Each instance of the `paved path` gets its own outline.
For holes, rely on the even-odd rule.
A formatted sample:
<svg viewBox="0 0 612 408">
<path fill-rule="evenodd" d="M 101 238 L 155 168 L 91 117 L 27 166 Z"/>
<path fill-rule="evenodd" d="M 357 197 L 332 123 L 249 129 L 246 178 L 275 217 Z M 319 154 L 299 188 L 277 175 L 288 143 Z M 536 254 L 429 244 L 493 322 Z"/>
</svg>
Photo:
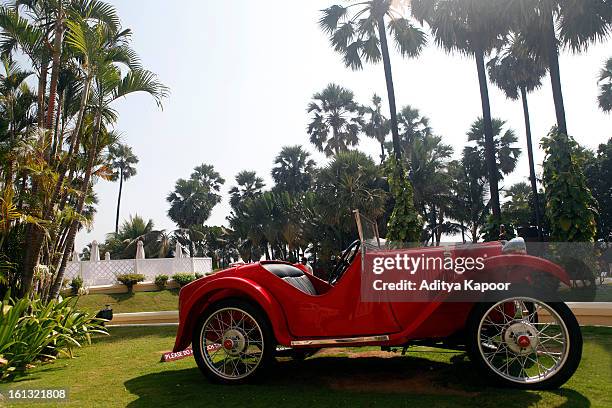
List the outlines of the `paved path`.
<svg viewBox="0 0 612 408">
<path fill-rule="evenodd" d="M 178 311 L 160 311 L 158 312 L 115 313 L 113 319 L 107 326 L 109 327 L 118 326 L 141 326 L 178 325 Z M 587 325 L 612 326 L 612 302 L 569 302 L 568 305 L 573 311 L 581 325 Z"/>
</svg>

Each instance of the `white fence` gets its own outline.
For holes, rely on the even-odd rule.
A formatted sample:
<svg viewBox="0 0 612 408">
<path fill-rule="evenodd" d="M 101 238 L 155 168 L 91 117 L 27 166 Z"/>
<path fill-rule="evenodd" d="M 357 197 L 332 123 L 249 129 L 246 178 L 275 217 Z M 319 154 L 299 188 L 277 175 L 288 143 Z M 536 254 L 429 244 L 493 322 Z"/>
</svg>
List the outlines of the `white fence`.
<svg viewBox="0 0 612 408">
<path fill-rule="evenodd" d="M 180 273 L 197 273 L 204 274 L 212 271 L 212 258 L 150 258 L 145 259 L 106 260 L 96 261 L 84 261 L 68 262 L 65 271 L 65 278 L 71 279 L 77 276 L 82 276 L 85 287 L 116 284 L 117 283 L 116 276 L 121 274 L 136 273 L 143 274 L 147 282 L 154 281 L 155 276 L 162 274 L 168 275 L 171 278 L 173 274 Z"/>
</svg>

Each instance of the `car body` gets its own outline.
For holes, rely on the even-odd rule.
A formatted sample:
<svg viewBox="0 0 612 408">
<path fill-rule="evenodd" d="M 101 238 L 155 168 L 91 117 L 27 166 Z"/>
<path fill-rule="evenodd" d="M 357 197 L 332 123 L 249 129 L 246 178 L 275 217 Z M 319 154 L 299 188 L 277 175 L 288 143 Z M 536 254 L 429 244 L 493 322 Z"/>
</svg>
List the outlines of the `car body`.
<svg viewBox="0 0 612 408">
<path fill-rule="evenodd" d="M 365 345 L 398 346 L 416 339 L 448 338 L 462 329 L 474 304 L 450 302 L 360 302 L 361 257 L 356 257 L 342 278 L 334 287 L 322 279 L 309 274 L 303 265 L 279 261 L 264 261 L 238 265 L 197 280 L 182 288 L 179 297 L 179 326 L 174 351 L 181 351 L 190 345 L 195 321 L 211 304 L 225 298 L 244 298 L 255 303 L 264 310 L 270 321 L 278 344 L 286 347 L 333 346 L 340 344 L 347 346 Z M 488 254 L 486 267 L 482 274 L 494 274 L 502 264 L 506 268 L 512 265 L 516 280 L 528 279 L 530 272 L 535 269 L 556 277 L 562 281 L 569 282 L 569 278 L 562 268 L 544 259 L 522 254 L 502 254 L 502 242 L 492 242 L 478 245 L 477 250 L 482 254 Z M 292 284 L 277 271 L 282 265 L 288 270 L 295 270 L 311 282 L 317 294 L 308 293 Z M 405 250 L 409 252 L 444 251 L 444 247 L 430 247 Z"/>
<path fill-rule="evenodd" d="M 442 299 L 425 302 L 363 301 L 360 295 L 365 245 L 358 249 L 345 266 L 339 279 L 334 282 L 328 282 L 310 274 L 305 265 L 278 261 L 263 261 L 238 265 L 192 282 L 181 289 L 179 299 L 179 326 L 173 351 L 180 351 L 192 344 L 199 366 L 209 378 L 223 382 L 242 381 L 250 375 L 234 375 L 224 366 L 215 374 L 215 364 L 208 350 L 215 354 L 223 347 L 240 355 L 239 347 L 246 356 L 247 342 L 246 329 L 238 332 L 230 327 L 238 317 L 264 323 L 254 325 L 262 334 L 256 340 L 299 351 L 316 350 L 323 347 L 378 346 L 386 348 L 424 342 L 458 348 L 471 341 L 466 341 L 466 331 L 483 332 L 491 329 L 469 328 L 475 313 L 483 315 L 482 306 L 490 304 L 475 302 L 447 302 Z M 473 255 L 482 255 L 486 260 L 484 269 L 478 271 L 478 275 L 510 280 L 528 286 L 533 284 L 534 273 L 547 276 L 568 284 L 570 279 L 563 269 L 550 261 L 513 250 L 517 247 L 499 241 L 479 244 L 448 247 L 408 248 L 400 250 L 413 256 L 425 253 L 443 256 L 458 256 L 468 251 Z M 518 348 L 520 356 L 526 356 L 530 346 L 522 350 L 508 333 L 515 331 L 524 334 L 520 340 L 527 343 L 538 341 L 537 318 L 515 319 L 498 334 Z M 557 386 L 569 377 L 565 374 L 542 381 L 521 377 L 506 379 L 508 384 L 533 388 Z M 568 308 L 557 313 L 548 303 L 540 302 L 543 307 L 560 318 L 564 340 L 574 336 L 578 326 L 572 315 L 565 320 Z M 572 337 L 572 359 L 580 359 L 581 337 Z M 505 304 L 523 305 L 536 300 L 510 300 Z M 568 366 L 565 359 L 557 361 L 552 356 L 553 365 Z M 563 343 L 558 352 L 568 352 L 569 346 Z M 573 373 L 575 367 L 565 367 L 565 371 Z M 537 347 L 532 355 L 538 357 Z M 566 306 L 554 304 L 553 308 Z M 202 355 L 198 359 L 198 349 Z"/>
</svg>

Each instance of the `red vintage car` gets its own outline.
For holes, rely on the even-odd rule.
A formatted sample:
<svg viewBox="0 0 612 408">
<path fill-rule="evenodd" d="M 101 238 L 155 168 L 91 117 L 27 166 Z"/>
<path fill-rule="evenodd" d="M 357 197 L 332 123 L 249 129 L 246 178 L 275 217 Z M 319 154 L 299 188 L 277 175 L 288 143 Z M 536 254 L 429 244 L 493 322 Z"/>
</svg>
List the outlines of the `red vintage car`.
<svg viewBox="0 0 612 408">
<path fill-rule="evenodd" d="M 498 276 L 501 270 L 512 274 L 511 280 L 525 291 L 492 300 L 449 302 L 439 299 L 426 302 L 386 301 L 383 295 L 378 301 L 364 301 L 361 296 L 362 264 L 368 246 L 372 245 L 372 239 L 363 242 L 361 227 L 359 239 L 345 250 L 327 281 L 310 274 L 304 265 L 277 261 L 264 261 L 235 266 L 195 281 L 181 289 L 179 299 L 179 324 L 174 351 L 181 351 L 191 345 L 199 368 L 212 381 L 226 383 L 244 382 L 265 370 L 280 348 L 290 348 L 294 355 L 303 357 L 324 347 L 379 346 L 385 349 L 423 344 L 466 351 L 473 362 L 501 384 L 522 388 L 541 389 L 559 387 L 571 377 L 579 365 L 582 351 L 582 336 L 576 319 L 565 303 L 540 300 L 531 289 L 533 276 L 550 277 L 569 284 L 568 276 L 560 267 L 544 259 L 526 255 L 522 241 L 482 243 L 470 249 L 486 256 L 485 268 L 478 272 L 481 276 Z M 462 250 L 462 244 L 450 249 L 446 247 L 404 249 L 413 255 L 426 251 L 453 257 Z M 384 254 L 386 250 L 378 248 L 379 253 Z"/>
</svg>

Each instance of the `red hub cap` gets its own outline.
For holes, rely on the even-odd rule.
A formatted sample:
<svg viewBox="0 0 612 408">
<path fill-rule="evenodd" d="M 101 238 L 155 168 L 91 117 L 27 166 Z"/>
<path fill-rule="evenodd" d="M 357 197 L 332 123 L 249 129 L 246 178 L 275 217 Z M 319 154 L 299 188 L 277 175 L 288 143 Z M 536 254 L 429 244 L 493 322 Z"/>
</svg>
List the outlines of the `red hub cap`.
<svg viewBox="0 0 612 408">
<path fill-rule="evenodd" d="M 230 339 L 226 339 L 223 343 L 223 347 L 228 350 L 230 350 L 234 348 L 234 342 Z"/>
<path fill-rule="evenodd" d="M 520 335 L 517 340 L 517 344 L 522 348 L 525 348 L 530 346 L 531 344 L 531 342 L 528 336 L 524 335 Z"/>
</svg>

